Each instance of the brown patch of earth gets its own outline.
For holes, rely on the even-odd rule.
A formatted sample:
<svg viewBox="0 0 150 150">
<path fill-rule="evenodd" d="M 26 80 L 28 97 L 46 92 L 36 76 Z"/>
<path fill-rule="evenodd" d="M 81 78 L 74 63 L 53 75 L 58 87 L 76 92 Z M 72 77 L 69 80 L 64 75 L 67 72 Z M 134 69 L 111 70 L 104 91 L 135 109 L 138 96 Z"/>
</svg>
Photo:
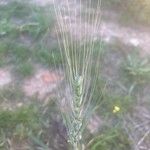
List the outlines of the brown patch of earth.
<svg viewBox="0 0 150 150">
<path fill-rule="evenodd" d="M 23 102 L 15 102 L 12 100 L 13 101 L 8 101 L 7 100 L 3 101 L 0 105 L 0 109 L 5 110 L 11 110 L 9 111 L 16 110 L 18 108 L 22 107 L 24 104 Z"/>
<path fill-rule="evenodd" d="M 46 95 L 51 93 L 58 85 L 63 79 L 63 75 L 59 73 L 57 72 L 59 71 L 52 71 L 44 69 L 40 69 L 39 71 L 38 69 L 34 76 L 29 79 L 26 79 L 23 86 L 23 89 L 26 95 L 29 96 L 37 95 L 39 99 L 40 98 L 44 98 Z"/>
<path fill-rule="evenodd" d="M 0 2 L 0 6 L 1 4 L 3 6 L 8 4 L 8 1 L 6 0 L 1 0 Z"/>
<path fill-rule="evenodd" d="M 11 84 L 12 79 L 11 74 L 9 69 L 5 68 L 1 68 L 0 71 L 0 87 L 2 87 L 9 84 L 10 82 Z"/>
<path fill-rule="evenodd" d="M 96 115 L 93 115 L 89 121 L 89 122 L 87 127 L 91 134 L 94 134 L 98 132 L 99 128 L 103 126 L 104 122 L 105 121 L 101 120 L 99 116 L 95 114 Z"/>
<path fill-rule="evenodd" d="M 33 0 L 32 2 L 38 5 L 42 6 L 46 6 L 48 4 L 53 4 L 53 0 Z"/>
<path fill-rule="evenodd" d="M 31 146 L 30 148 L 28 142 L 24 140 L 25 141 L 19 141 L 19 143 L 17 139 L 16 141 L 14 140 L 9 140 L 9 144 L 10 150 L 24 150 L 31 149 Z"/>
<path fill-rule="evenodd" d="M 140 29 L 135 29 L 127 27 L 123 27 L 116 23 L 107 22 L 103 22 L 102 24 L 102 28 L 100 29 L 104 39 L 107 42 L 111 42 L 113 38 L 117 38 L 125 44 L 130 45 L 137 47 L 140 47 L 141 49 L 141 55 L 150 54 L 149 48 L 150 46 L 150 32 L 146 31 L 143 30 L 139 28 Z"/>
</svg>

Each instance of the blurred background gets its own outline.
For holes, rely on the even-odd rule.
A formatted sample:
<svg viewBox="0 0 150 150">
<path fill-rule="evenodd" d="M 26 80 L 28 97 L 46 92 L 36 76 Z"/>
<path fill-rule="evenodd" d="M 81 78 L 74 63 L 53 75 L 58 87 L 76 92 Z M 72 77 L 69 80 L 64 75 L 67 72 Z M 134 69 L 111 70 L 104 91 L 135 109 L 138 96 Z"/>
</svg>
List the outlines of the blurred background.
<svg viewBox="0 0 150 150">
<path fill-rule="evenodd" d="M 63 93 L 67 97 L 67 87 L 60 88 L 60 84 L 64 84 L 63 82 L 64 74 L 60 67 L 62 64 L 62 60 L 57 39 L 55 27 L 57 27 L 55 12 L 53 4 L 53 0 L 0 0 L 0 150 L 68 150 L 67 137 L 66 129 L 61 118 L 59 106 L 57 104 L 58 93 Z M 99 98 L 101 102 L 99 107 L 89 121 L 84 134 L 84 142 L 87 143 L 93 139 L 89 146 L 90 150 L 150 150 L 150 55 L 150 0 L 101 0 L 101 23 L 98 34 L 101 38 L 101 45 L 103 52 L 103 57 L 100 62 L 101 66 L 99 80 L 96 85 L 96 89 L 94 95 L 95 99 Z M 70 12 L 80 5 L 80 0 L 68 0 L 54 0 L 55 4 L 61 7 L 64 7 L 69 4 Z M 82 9 L 83 16 L 91 10 L 95 10 L 98 0 L 92 0 L 89 9 Z M 82 0 L 82 8 L 86 7 L 87 0 Z M 67 16 L 67 13 L 64 19 L 68 17 L 72 20 L 77 16 Z M 101 97 L 99 97 L 101 89 L 104 89 Z M 94 49 L 99 50 L 98 45 Z"/>
</svg>

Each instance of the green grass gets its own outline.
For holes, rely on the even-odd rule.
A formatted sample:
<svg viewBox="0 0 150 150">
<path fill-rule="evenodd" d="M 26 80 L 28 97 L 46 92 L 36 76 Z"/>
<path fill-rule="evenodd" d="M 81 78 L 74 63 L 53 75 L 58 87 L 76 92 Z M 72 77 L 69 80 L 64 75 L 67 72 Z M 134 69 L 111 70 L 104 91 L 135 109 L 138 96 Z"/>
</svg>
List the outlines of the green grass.
<svg viewBox="0 0 150 150">
<path fill-rule="evenodd" d="M 29 62 L 23 62 L 25 63 L 18 64 L 16 68 L 16 70 L 17 74 L 23 77 L 28 77 L 32 75 L 33 75 L 34 71 L 34 69 L 33 65 Z"/>
<path fill-rule="evenodd" d="M 60 66 L 62 64 L 62 60 L 61 55 L 59 49 L 57 45 L 51 45 L 51 47 L 49 48 L 46 46 L 42 44 L 38 46 L 37 49 L 34 50 L 33 58 L 35 61 L 36 62 L 44 65 L 49 67 L 53 67 Z"/>
<path fill-rule="evenodd" d="M 27 62 L 29 58 L 30 59 L 31 54 L 30 49 L 26 46 L 25 45 L 16 43 L 16 42 L 5 39 L 6 40 L 2 40 L 0 43 L 0 55 L 1 61 L 0 65 L 3 66 L 10 64 L 13 65 L 11 64 L 15 64 L 15 65 L 19 63 L 19 64 L 25 62 L 26 60 Z"/>
<path fill-rule="evenodd" d="M 0 39 L 1 37 L 0 46 L 0 66 L 3 66 L 11 64 L 15 65 L 17 67 L 15 67 L 18 73 L 25 77 L 32 74 L 32 61 L 34 64 L 34 62 L 43 64 L 47 66 L 52 66 L 56 63 L 56 64 L 61 63 L 60 58 L 59 52 L 58 52 L 57 48 L 52 48 L 43 46 L 37 50 L 37 45 L 43 41 L 43 37 L 44 39 L 46 33 L 52 34 L 50 32 L 53 26 L 54 22 L 54 13 L 52 6 L 46 7 L 38 7 L 34 5 L 30 4 L 26 1 L 25 2 L 12 0 L 14 1 L 11 1 L 7 3 L 9 4 L 2 6 L 0 6 Z M 22 36 L 26 35 L 27 40 L 29 40 L 33 43 L 30 45 L 26 45 L 24 41 L 20 40 Z M 53 57 L 55 58 L 55 62 L 54 64 L 54 60 Z M 27 62 L 30 60 L 31 63 Z M 51 54 L 53 53 L 53 56 Z"/>
<path fill-rule="evenodd" d="M 124 129 L 118 128 L 114 128 L 110 129 L 106 128 L 105 130 L 101 132 L 99 136 L 95 137 L 95 141 L 94 139 L 90 147 L 90 150 L 128 150 L 126 149 L 131 150 L 130 143 L 129 139 L 128 141 L 128 136 L 126 134 L 123 130 Z"/>
<path fill-rule="evenodd" d="M 13 62 L 16 64 L 24 62 L 29 60 L 32 53 L 31 53 L 29 48 L 24 45 L 20 44 L 12 43 L 12 46 L 10 50 L 11 56 L 9 57 L 11 57 Z"/>
<path fill-rule="evenodd" d="M 34 106 L 32 105 L 30 106 L 25 106 L 21 107 L 16 110 L 11 110 L 13 111 L 7 110 L 1 110 L 0 113 L 0 126 L 1 130 L 5 131 L 7 133 L 11 132 L 11 133 L 15 132 L 17 126 L 22 125 L 25 127 L 30 128 L 32 130 L 36 129 L 38 127 L 39 121 L 37 110 L 38 109 Z"/>
<path fill-rule="evenodd" d="M 28 21 L 20 26 L 20 32 L 22 33 L 26 33 L 34 39 L 36 39 L 37 40 L 42 38 L 46 33 L 50 31 L 53 26 L 54 22 L 54 16 L 52 7 L 50 5 L 50 8 L 32 8 L 31 16 L 30 16 Z"/>
<path fill-rule="evenodd" d="M 14 65 L 19 64 L 27 61 L 31 58 L 32 54 L 32 51 L 31 53 L 30 48 L 23 44 L 17 43 L 15 41 L 11 41 L 7 39 L 3 40 L 0 43 L 0 56 L 2 59 L 3 64 L 2 62 L 1 65 L 5 64 L 9 65 L 7 64 L 16 64 Z"/>
<path fill-rule="evenodd" d="M 58 124 L 62 122 L 57 122 L 54 118 L 54 116 L 58 116 L 58 111 L 56 105 L 53 100 L 49 100 L 51 101 L 45 105 L 42 103 L 37 102 L 37 98 L 35 102 L 30 102 L 30 104 L 24 105 L 18 108 L 11 110 L 5 110 L 1 109 L 0 112 L 0 149 L 7 149 L 10 145 L 8 141 L 8 140 L 14 145 L 19 142 L 19 143 L 23 148 L 25 142 L 29 149 L 41 149 L 45 150 L 50 148 L 53 147 L 55 141 L 56 143 L 57 141 L 57 145 L 61 150 L 62 144 L 53 137 L 57 137 L 57 140 L 62 140 L 62 137 L 58 134 L 62 134 L 62 132 L 60 133 L 56 130 L 63 128 Z"/>
<path fill-rule="evenodd" d="M 31 135 L 30 139 L 33 144 L 33 149 L 40 149 L 47 150 L 56 146 L 55 144 L 54 146 L 54 142 L 56 142 L 58 150 L 59 148 L 61 149 L 63 145 L 61 144 L 63 143 L 59 143 L 60 141 L 58 140 L 62 140 L 63 142 L 63 137 L 61 137 L 60 134 L 63 136 L 64 136 L 64 130 L 61 129 L 65 128 L 64 127 L 61 121 L 59 122 L 57 122 L 54 118 L 58 116 L 58 110 L 55 101 L 57 99 L 51 99 L 50 97 L 50 101 L 43 107 L 42 112 L 41 121 L 42 127 L 40 131 L 36 133 Z M 59 133 L 59 130 L 60 128 L 61 132 L 62 133 Z M 57 140 L 54 139 L 56 139 L 55 136 L 57 136 Z M 59 129 L 57 128 L 59 125 Z"/>
<path fill-rule="evenodd" d="M 14 24 L 13 24 L 8 20 L 5 18 L 3 18 L 0 23 L 0 37 L 6 36 L 11 33 L 15 32 L 15 28 Z"/>
<path fill-rule="evenodd" d="M 8 146 L 10 146 L 10 143 L 8 142 L 8 138 L 11 142 L 19 141 L 17 142 L 25 141 L 29 138 L 31 134 L 38 133 L 41 128 L 40 115 L 39 111 L 37 106 L 31 104 L 29 105 L 23 106 L 15 110 L 9 111 L 11 110 L 5 110 L 1 109 L 0 112 L 0 149 L 7 149 Z"/>
<path fill-rule="evenodd" d="M 53 26 L 55 21 L 54 20 L 54 11 L 52 6 L 47 7 L 49 8 L 35 8 L 33 11 L 33 13 L 30 20 L 31 20 L 31 24 L 32 22 L 37 24 L 38 25 L 36 29 L 35 27 L 34 31 L 31 25 L 31 30 L 29 27 L 29 31 L 33 32 L 34 34 L 34 36 L 39 37 L 40 37 L 50 31 L 51 31 L 51 30 Z"/>
<path fill-rule="evenodd" d="M 0 66 L 3 66 L 7 64 L 9 60 L 8 59 L 8 47 L 6 43 L 7 42 L 1 41 L 0 44 Z"/>
<path fill-rule="evenodd" d="M 31 9 L 30 5 L 26 2 L 25 1 L 23 2 L 15 0 L 11 0 L 13 1 L 9 1 L 8 4 L 3 6 L 2 4 L 0 7 L 0 13 L 1 11 L 0 15 L 0 19 L 3 18 L 11 19 L 9 18 L 14 17 L 20 18 L 25 17 L 26 17 L 30 15 Z"/>
<path fill-rule="evenodd" d="M 12 101 L 10 102 L 14 101 L 18 101 L 23 100 L 24 96 L 24 94 L 22 90 L 18 87 L 12 85 L 8 85 L 10 86 L 7 86 L 0 90 L 0 102 L 7 101 Z"/>
<path fill-rule="evenodd" d="M 3 38 L 10 37 L 8 38 L 13 38 L 19 36 L 19 26 L 21 26 L 17 23 L 17 19 L 21 19 L 20 20 L 19 22 L 23 22 L 21 20 L 25 19 L 25 17 L 29 16 L 31 12 L 31 8 L 29 11 L 29 6 L 27 6 L 27 3 L 22 3 L 15 1 L 11 1 L 13 2 L 10 2 L 6 5 L 4 6 L 0 6 L 0 37 Z"/>
<path fill-rule="evenodd" d="M 1 60 L 0 65 L 3 66 L 10 64 L 14 64 L 16 67 L 18 72 L 25 75 L 25 76 L 29 74 L 30 76 L 32 73 L 32 62 L 34 63 L 42 64 L 46 66 L 50 66 L 51 67 L 56 65 L 57 66 L 61 64 L 62 62 L 61 55 L 59 51 L 58 46 L 52 45 L 50 49 L 42 44 L 44 46 L 38 46 L 31 48 L 23 44 L 18 44 L 15 42 L 4 40 L 0 42 L 0 56 Z M 27 73 L 27 74 L 25 73 L 26 71 Z"/>
</svg>

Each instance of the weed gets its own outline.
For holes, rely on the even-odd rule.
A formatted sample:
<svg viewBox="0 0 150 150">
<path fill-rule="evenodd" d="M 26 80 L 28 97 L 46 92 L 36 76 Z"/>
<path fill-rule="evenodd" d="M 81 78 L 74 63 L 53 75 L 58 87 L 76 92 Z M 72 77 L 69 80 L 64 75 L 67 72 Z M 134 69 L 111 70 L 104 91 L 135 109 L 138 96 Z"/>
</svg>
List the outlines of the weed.
<svg viewBox="0 0 150 150">
<path fill-rule="evenodd" d="M 148 81 L 150 77 L 150 73 L 149 60 L 146 58 L 140 58 L 138 54 L 132 54 L 134 55 L 129 55 L 128 54 L 127 59 L 124 65 L 124 69 L 130 78 L 132 82 L 136 82 L 138 84 L 143 83 Z"/>
</svg>

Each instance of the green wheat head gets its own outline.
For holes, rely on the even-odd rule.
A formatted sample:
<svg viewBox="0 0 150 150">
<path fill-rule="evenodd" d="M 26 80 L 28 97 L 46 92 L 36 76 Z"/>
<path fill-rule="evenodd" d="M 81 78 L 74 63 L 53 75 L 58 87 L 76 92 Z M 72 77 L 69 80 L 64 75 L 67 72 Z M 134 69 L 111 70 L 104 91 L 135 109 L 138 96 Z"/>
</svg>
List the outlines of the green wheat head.
<svg viewBox="0 0 150 150">
<path fill-rule="evenodd" d="M 63 69 L 65 73 L 66 83 L 69 86 L 71 98 L 66 100 L 70 111 L 68 112 L 62 112 L 63 119 L 67 130 L 68 138 L 68 142 L 71 146 L 71 149 L 77 150 L 81 150 L 86 149 L 83 143 L 83 132 L 87 124 L 89 119 L 95 108 L 98 100 L 93 99 L 94 92 L 96 87 L 96 83 L 99 76 L 101 47 L 101 39 L 94 34 L 98 31 L 100 24 L 100 8 L 101 4 L 100 0 L 97 1 L 97 7 L 89 13 L 88 9 L 92 7 L 92 0 L 89 0 L 84 4 L 82 0 L 74 1 L 75 4 L 74 7 L 78 4 L 80 8 L 73 8 L 73 12 L 70 12 L 70 0 L 65 0 L 66 6 L 62 7 L 58 6 L 54 1 L 54 6 L 56 14 L 57 22 L 56 31 L 58 38 L 58 42 L 60 47 L 60 51 L 62 58 L 62 63 Z M 83 3 L 88 13 L 83 16 Z M 75 21 L 73 26 L 71 20 L 71 19 L 73 18 Z M 68 20 L 64 19 L 67 14 L 68 16 Z M 95 46 L 99 48 L 96 51 Z M 82 30 L 78 32 L 78 28 Z M 86 24 L 89 23 L 90 27 Z M 72 27 L 75 26 L 75 29 Z M 78 14 L 78 18 L 76 17 Z"/>
</svg>

